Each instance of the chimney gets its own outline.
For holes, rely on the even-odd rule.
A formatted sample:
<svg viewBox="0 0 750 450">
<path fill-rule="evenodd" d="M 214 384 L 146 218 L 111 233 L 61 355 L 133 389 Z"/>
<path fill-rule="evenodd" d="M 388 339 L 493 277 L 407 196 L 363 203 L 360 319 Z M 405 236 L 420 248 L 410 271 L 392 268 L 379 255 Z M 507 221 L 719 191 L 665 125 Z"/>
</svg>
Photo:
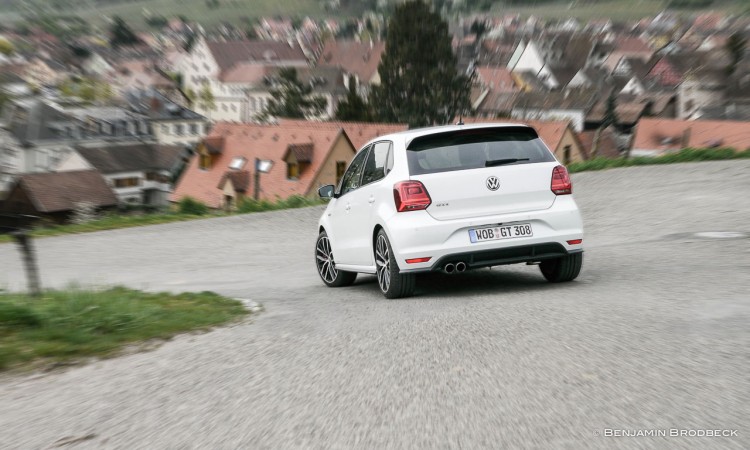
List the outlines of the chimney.
<svg viewBox="0 0 750 450">
<path fill-rule="evenodd" d="M 152 96 L 149 103 L 150 110 L 151 112 L 155 112 L 160 110 L 162 105 L 160 100 L 157 96 Z"/>
<path fill-rule="evenodd" d="M 683 131 L 681 143 L 681 147 L 682 149 L 690 147 L 689 146 L 689 145 L 691 134 L 691 127 L 688 127 Z"/>
</svg>

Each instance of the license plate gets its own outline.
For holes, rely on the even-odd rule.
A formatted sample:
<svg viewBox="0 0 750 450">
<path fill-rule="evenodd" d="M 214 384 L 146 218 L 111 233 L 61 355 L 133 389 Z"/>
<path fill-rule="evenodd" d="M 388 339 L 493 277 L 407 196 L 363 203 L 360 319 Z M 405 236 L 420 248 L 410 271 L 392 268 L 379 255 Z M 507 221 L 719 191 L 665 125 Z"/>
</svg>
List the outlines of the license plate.
<svg viewBox="0 0 750 450">
<path fill-rule="evenodd" d="M 530 223 L 517 223 L 519 224 L 484 227 L 469 230 L 470 242 L 475 243 L 494 240 L 499 240 L 533 236 L 533 231 Z"/>
</svg>

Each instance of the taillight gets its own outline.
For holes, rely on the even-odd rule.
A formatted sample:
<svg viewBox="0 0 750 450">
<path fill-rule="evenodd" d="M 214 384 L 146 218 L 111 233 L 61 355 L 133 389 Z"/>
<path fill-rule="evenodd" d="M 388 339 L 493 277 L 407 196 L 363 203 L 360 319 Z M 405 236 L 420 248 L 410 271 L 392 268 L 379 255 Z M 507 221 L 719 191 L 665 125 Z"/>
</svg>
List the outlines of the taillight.
<svg viewBox="0 0 750 450">
<path fill-rule="evenodd" d="M 565 195 L 572 194 L 572 184 L 567 170 L 564 166 L 560 165 L 554 168 L 552 174 L 551 185 L 551 189 L 554 194 L 559 195 Z"/>
<path fill-rule="evenodd" d="M 426 189 L 422 183 L 418 181 L 402 181 L 394 184 L 394 195 L 395 205 L 398 212 L 402 212 L 420 210 L 426 209 L 431 203 L 431 199 Z"/>
</svg>

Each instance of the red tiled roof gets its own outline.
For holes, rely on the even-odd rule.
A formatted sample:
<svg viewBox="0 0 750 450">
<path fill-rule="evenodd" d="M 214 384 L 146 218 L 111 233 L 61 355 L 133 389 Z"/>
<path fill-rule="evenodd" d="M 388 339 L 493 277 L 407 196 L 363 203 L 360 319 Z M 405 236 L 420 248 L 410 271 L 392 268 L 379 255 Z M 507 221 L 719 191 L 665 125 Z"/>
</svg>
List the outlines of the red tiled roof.
<svg viewBox="0 0 750 450">
<path fill-rule="evenodd" d="M 253 61 L 262 63 L 267 62 L 292 61 L 306 64 L 307 60 L 299 45 L 290 45 L 285 42 L 281 42 L 264 40 L 241 40 L 227 42 L 217 41 L 207 42 L 207 45 L 220 68 L 223 73 L 240 63 Z"/>
<path fill-rule="evenodd" d="M 651 49 L 645 41 L 638 37 L 626 36 L 617 39 L 615 43 L 615 51 L 621 52 L 632 53 L 640 53 L 638 52 L 648 53 L 652 51 Z"/>
<path fill-rule="evenodd" d="M 246 192 L 250 184 L 250 172 L 247 170 L 228 170 L 224 175 L 216 188 L 223 189 L 227 180 L 231 181 L 233 186 L 236 191 L 241 192 Z"/>
<path fill-rule="evenodd" d="M 518 89 L 513 78 L 510 70 L 505 67 L 500 67 L 478 66 L 477 71 L 478 81 L 486 86 L 491 90 L 498 93 L 516 92 Z"/>
<path fill-rule="evenodd" d="M 308 143 L 298 144 L 291 144 L 287 147 L 287 151 L 282 159 L 287 159 L 290 153 L 295 155 L 295 159 L 299 162 L 303 162 L 307 163 L 311 162 L 314 150 L 314 146 L 312 142 Z"/>
<path fill-rule="evenodd" d="M 597 148 L 597 152 L 596 156 L 600 157 L 615 158 L 619 157 L 620 155 L 615 137 L 611 128 L 609 127 L 601 131 Z M 597 131 L 595 130 L 578 133 L 579 140 L 587 155 L 592 155 L 593 149 L 593 144 Z"/>
<path fill-rule="evenodd" d="M 199 158 L 192 159 L 171 197 L 171 201 L 178 201 L 182 198 L 189 196 L 205 203 L 212 208 L 219 208 L 222 204 L 222 192 L 217 187 L 226 175 L 229 165 L 234 158 L 241 157 L 253 162 L 256 158 L 273 161 L 274 165 L 268 173 L 261 174 L 261 199 L 287 198 L 293 195 L 307 195 L 318 172 L 340 135 L 347 139 L 346 135 L 340 127 L 307 127 L 290 124 L 272 125 L 217 123 L 209 139 L 219 136 L 223 138 L 223 148 L 220 154 L 215 155 L 212 167 L 206 171 L 199 167 Z M 313 148 L 310 164 L 296 180 L 288 179 L 284 157 L 291 144 L 312 144 Z"/>
<path fill-rule="evenodd" d="M 404 131 L 408 129 L 408 125 L 402 124 L 373 123 L 359 122 L 348 122 L 338 121 L 318 122 L 289 119 L 280 119 L 279 123 L 282 125 L 293 125 L 299 127 L 316 129 L 320 128 L 325 129 L 344 129 L 355 148 L 359 149 L 369 141 L 379 136 Z"/>
<path fill-rule="evenodd" d="M 750 122 L 726 121 L 707 121 L 700 120 L 694 121 L 671 119 L 642 118 L 636 127 L 633 146 L 633 150 L 641 150 L 666 153 L 688 147 L 693 148 L 721 147 L 732 148 L 742 151 L 750 148 Z"/>
<path fill-rule="evenodd" d="M 220 77 L 221 81 L 229 83 L 258 83 L 271 72 L 272 66 L 256 62 L 241 62 L 227 70 L 222 72 Z"/>
<path fill-rule="evenodd" d="M 335 40 L 331 39 L 326 42 L 318 60 L 318 66 L 335 66 L 340 67 L 349 73 L 356 74 L 362 82 L 367 82 L 375 75 L 382 56 L 385 50 L 385 44 L 383 41 L 367 42 L 358 42 L 350 40 Z"/>
</svg>

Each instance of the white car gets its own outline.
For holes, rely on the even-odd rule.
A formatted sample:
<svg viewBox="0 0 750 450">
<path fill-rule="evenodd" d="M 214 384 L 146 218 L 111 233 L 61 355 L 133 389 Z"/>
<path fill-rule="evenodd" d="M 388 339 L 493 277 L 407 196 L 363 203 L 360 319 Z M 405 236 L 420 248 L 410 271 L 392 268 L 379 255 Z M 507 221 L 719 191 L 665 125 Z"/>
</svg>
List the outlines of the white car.
<svg viewBox="0 0 750 450">
<path fill-rule="evenodd" d="M 383 136 L 369 142 L 355 155 L 337 186 L 329 185 L 319 188 L 319 196 L 331 200 L 320 220 L 315 252 L 316 267 L 323 282 L 330 287 L 352 285 L 358 273 L 377 274 L 379 288 L 387 298 L 405 297 L 414 293 L 416 273 L 439 271 L 452 275 L 471 269 L 517 263 L 538 264 L 544 277 L 551 282 L 571 281 L 579 275 L 583 259 L 583 228 L 581 216 L 572 195 L 572 185 L 566 168 L 560 164 L 531 127 L 515 124 L 479 124 L 424 128 Z"/>
</svg>

